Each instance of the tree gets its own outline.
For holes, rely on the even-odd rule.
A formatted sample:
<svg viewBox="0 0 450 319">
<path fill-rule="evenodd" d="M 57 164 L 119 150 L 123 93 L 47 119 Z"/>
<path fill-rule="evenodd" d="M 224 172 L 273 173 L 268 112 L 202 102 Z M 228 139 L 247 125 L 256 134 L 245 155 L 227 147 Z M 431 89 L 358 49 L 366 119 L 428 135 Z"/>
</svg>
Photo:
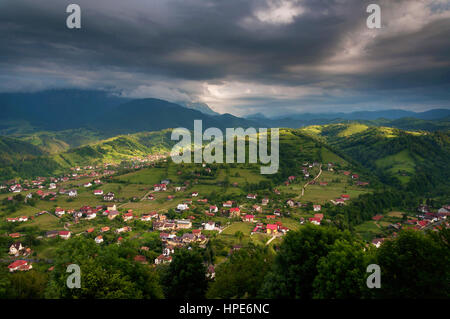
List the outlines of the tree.
<svg viewBox="0 0 450 319">
<path fill-rule="evenodd" d="M 79 236 L 63 243 L 56 253 L 55 267 L 51 274 L 51 278 L 46 293 L 46 297 L 51 298 L 150 298 L 163 298 L 162 289 L 156 272 L 145 265 L 135 262 L 133 258 L 137 251 L 137 242 L 124 241 L 119 245 L 111 245 L 100 248 L 93 240 Z M 68 288 L 66 284 L 69 275 L 66 271 L 69 264 L 76 264 L 80 266 L 81 272 L 81 288 Z"/>
<path fill-rule="evenodd" d="M 444 241 L 435 240 L 434 236 L 411 230 L 402 231 L 396 239 L 387 241 L 377 250 L 377 263 L 381 269 L 381 288 L 377 290 L 377 296 L 383 298 L 450 298 L 450 288 L 449 284 L 450 276 L 450 257 L 448 243 L 444 245 Z"/>
<path fill-rule="evenodd" d="M 309 224 L 297 231 L 290 231 L 286 236 L 275 259 L 274 267 L 271 272 L 267 275 L 262 291 L 263 296 L 271 298 L 300 298 L 311 299 L 313 296 L 313 281 L 317 274 L 317 264 L 320 258 L 326 256 L 337 239 L 346 239 L 351 240 L 351 234 L 347 231 L 342 232 L 333 227 L 324 227 Z"/>
<path fill-rule="evenodd" d="M 234 236 L 240 241 L 238 242 L 242 242 L 243 236 L 244 238 L 244 235 L 242 231 L 236 231 L 234 234 Z"/>
<path fill-rule="evenodd" d="M 11 284 L 9 294 L 12 297 L 16 299 L 38 299 L 43 297 L 47 284 L 47 275 L 36 271 L 32 270 L 28 272 L 20 272 L 12 274 L 10 281 Z"/>
<path fill-rule="evenodd" d="M 338 239 L 333 245 L 327 256 L 320 259 L 317 265 L 318 273 L 314 280 L 313 285 L 314 290 L 313 297 L 320 299 L 336 299 L 361 298 L 363 290 L 366 284 L 366 272 L 367 264 L 362 244 Z"/>
<path fill-rule="evenodd" d="M 264 278 L 270 269 L 273 258 L 267 247 L 252 246 L 247 248 L 242 248 L 232 254 L 228 260 L 218 266 L 215 271 L 216 275 L 215 280 L 210 286 L 207 294 L 207 298 L 256 298 L 264 282 Z"/>
<path fill-rule="evenodd" d="M 162 276 L 162 282 L 166 298 L 173 299 L 197 299 L 204 298 L 207 287 L 206 270 L 201 253 L 194 249 L 190 250 L 184 249 L 180 249 L 173 255 L 173 259 L 168 268 Z"/>
</svg>

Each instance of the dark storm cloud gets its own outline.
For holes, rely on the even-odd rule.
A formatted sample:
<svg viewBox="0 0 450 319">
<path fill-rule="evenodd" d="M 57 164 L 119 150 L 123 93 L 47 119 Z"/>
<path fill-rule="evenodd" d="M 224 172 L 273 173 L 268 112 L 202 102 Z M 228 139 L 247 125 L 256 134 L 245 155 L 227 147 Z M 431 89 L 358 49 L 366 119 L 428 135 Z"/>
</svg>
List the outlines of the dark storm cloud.
<svg viewBox="0 0 450 319">
<path fill-rule="evenodd" d="M 200 99 L 219 111 L 240 114 L 257 111 L 279 112 L 297 109 L 314 110 L 325 109 L 337 104 L 341 109 L 398 107 L 416 109 L 435 107 L 448 107 L 450 75 L 450 9 L 446 1 L 374 1 L 382 6 L 382 30 L 370 30 L 365 27 L 367 1 L 285 0 L 237 0 L 217 1 L 195 0 L 111 0 L 105 1 L 9 0 L 0 2 L 0 90 L 31 90 L 65 86 L 107 88 L 132 96 L 154 96 L 176 101 Z M 82 30 L 70 30 L 65 27 L 66 6 L 74 1 L 82 8 Z"/>
</svg>

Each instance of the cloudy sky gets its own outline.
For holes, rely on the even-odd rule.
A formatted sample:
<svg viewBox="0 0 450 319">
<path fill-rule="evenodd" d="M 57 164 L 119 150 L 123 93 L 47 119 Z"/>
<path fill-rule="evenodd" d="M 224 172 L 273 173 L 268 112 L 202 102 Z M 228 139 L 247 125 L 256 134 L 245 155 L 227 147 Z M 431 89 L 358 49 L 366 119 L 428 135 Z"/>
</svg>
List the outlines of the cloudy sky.
<svg viewBox="0 0 450 319">
<path fill-rule="evenodd" d="M 297 112 L 331 112 L 398 108 L 419 111 L 434 108 L 450 108 L 450 0 L 152 0 L 0 0 L 0 92 L 33 91 L 51 88 L 97 88 L 132 97 L 155 97 L 171 101 L 204 102 L 217 112 L 242 115 L 260 112 L 269 116 Z M 66 6 L 76 2 L 82 8 L 81 30 L 66 28 Z M 381 6 L 381 29 L 368 29 L 366 8 L 372 2 Z"/>
</svg>

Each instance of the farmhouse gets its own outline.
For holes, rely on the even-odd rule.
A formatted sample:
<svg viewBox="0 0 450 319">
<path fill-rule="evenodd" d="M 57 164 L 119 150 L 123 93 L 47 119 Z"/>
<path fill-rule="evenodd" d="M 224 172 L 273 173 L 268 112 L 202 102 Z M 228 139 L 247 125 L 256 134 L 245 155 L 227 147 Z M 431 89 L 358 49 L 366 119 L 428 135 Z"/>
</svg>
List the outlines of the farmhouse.
<svg viewBox="0 0 450 319">
<path fill-rule="evenodd" d="M 208 221 L 210 222 L 205 223 L 204 228 L 206 230 L 215 230 L 215 223 L 212 221 Z"/>
<path fill-rule="evenodd" d="M 19 241 L 18 243 L 14 243 L 10 246 L 9 250 L 9 254 L 12 255 L 16 256 L 17 255 L 25 248 Z"/>
<path fill-rule="evenodd" d="M 276 234 L 278 231 L 278 225 L 274 224 L 267 224 L 266 229 L 267 234 Z"/>
<path fill-rule="evenodd" d="M 127 212 L 129 213 L 125 213 L 122 217 L 124 222 L 125 221 L 128 221 L 132 219 L 133 219 L 133 213 L 131 212 Z"/>
<path fill-rule="evenodd" d="M 104 194 L 103 200 L 104 198 L 104 201 L 113 201 L 115 197 L 115 194 L 112 192 L 108 192 L 105 196 Z"/>
<path fill-rule="evenodd" d="M 71 236 L 71 232 L 69 231 L 63 230 L 65 231 L 59 231 L 58 235 L 62 238 L 66 240 L 70 238 Z"/>
<path fill-rule="evenodd" d="M 245 222 L 254 222 L 254 215 L 250 215 L 248 214 L 244 216 L 243 219 Z"/>
<path fill-rule="evenodd" d="M 95 242 L 98 244 L 103 243 L 104 239 L 103 241 L 103 237 L 104 236 L 100 235 L 95 238 Z"/>
<path fill-rule="evenodd" d="M 227 201 L 223 203 L 223 207 L 232 207 L 233 204 L 232 201 Z"/>
<path fill-rule="evenodd" d="M 27 271 L 33 268 L 31 263 L 26 262 L 28 261 L 22 260 L 16 260 L 8 266 L 8 268 L 10 272 L 21 271 Z"/>
<path fill-rule="evenodd" d="M 240 215 L 240 208 L 238 207 L 234 207 L 236 208 L 230 208 L 229 213 L 230 213 L 230 217 L 239 217 Z"/>
</svg>

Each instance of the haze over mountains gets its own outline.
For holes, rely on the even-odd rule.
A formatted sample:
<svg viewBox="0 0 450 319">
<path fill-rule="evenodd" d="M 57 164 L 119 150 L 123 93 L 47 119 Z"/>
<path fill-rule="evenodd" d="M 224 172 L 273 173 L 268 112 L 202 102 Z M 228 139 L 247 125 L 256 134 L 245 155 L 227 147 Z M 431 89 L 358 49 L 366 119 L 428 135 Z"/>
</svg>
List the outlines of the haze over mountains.
<svg viewBox="0 0 450 319">
<path fill-rule="evenodd" d="M 195 119 L 203 120 L 204 127 L 246 127 L 253 126 L 298 128 L 309 125 L 333 123 L 345 121 L 376 121 L 371 124 L 387 125 L 394 123 L 395 127 L 427 129 L 432 130 L 446 128 L 450 117 L 450 109 L 436 109 L 418 113 L 402 110 L 365 111 L 347 113 L 300 113 L 269 118 L 260 113 L 241 118 L 228 114 L 218 114 L 202 103 L 185 103 L 181 105 L 163 100 L 150 98 L 140 99 L 133 99 L 112 95 L 104 91 L 65 89 L 67 90 L 52 90 L 33 93 L 0 93 L 0 109 L 2 113 L 2 118 L 0 122 L 0 134 L 19 133 L 23 130 L 40 131 L 52 131 L 83 128 L 101 132 L 106 136 L 144 131 L 156 131 L 168 128 L 185 127 L 192 130 Z M 444 119 L 444 124 L 434 121 Z"/>
</svg>

